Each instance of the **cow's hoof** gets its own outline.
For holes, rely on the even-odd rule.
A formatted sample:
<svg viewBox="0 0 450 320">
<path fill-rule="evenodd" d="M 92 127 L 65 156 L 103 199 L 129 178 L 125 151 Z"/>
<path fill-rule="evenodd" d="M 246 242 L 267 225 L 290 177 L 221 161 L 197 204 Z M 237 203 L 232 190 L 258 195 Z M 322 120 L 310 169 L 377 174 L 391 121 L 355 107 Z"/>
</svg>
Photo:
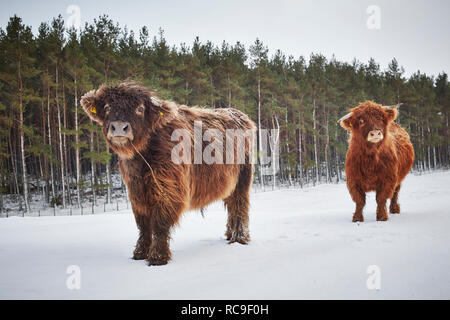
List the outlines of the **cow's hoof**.
<svg viewBox="0 0 450 320">
<path fill-rule="evenodd" d="M 387 215 L 385 216 L 377 216 L 377 221 L 387 221 L 388 220 L 388 216 Z"/>
<path fill-rule="evenodd" d="M 157 259 L 151 258 L 153 259 L 146 260 L 148 261 L 148 265 L 150 266 L 154 266 L 165 265 L 168 263 L 169 259 Z"/>
<path fill-rule="evenodd" d="M 164 265 L 168 263 L 171 257 L 165 254 L 161 254 L 154 251 L 153 251 L 147 259 L 148 263 L 149 266 L 156 265 Z"/>
<path fill-rule="evenodd" d="M 391 214 L 399 214 L 400 212 L 400 206 L 397 204 L 393 205 L 390 205 L 389 210 Z"/>
<path fill-rule="evenodd" d="M 364 222 L 364 219 L 362 215 L 354 215 L 352 219 L 352 222 Z"/>
<path fill-rule="evenodd" d="M 249 233 L 248 228 L 238 228 L 240 229 L 234 231 L 232 230 L 227 230 L 226 234 L 226 239 L 230 245 L 231 244 L 237 242 L 241 244 L 246 244 L 250 241 L 250 237 Z"/>
<path fill-rule="evenodd" d="M 250 239 L 250 238 L 249 234 L 234 234 L 228 239 L 227 239 L 229 244 L 235 243 L 235 242 L 246 245 L 247 244 L 249 243 Z"/>
<path fill-rule="evenodd" d="M 137 260 L 144 260 L 148 258 L 146 257 L 148 257 L 146 252 L 141 252 L 143 251 L 136 252 L 136 250 L 133 254 L 133 255 L 132 259 Z"/>
</svg>

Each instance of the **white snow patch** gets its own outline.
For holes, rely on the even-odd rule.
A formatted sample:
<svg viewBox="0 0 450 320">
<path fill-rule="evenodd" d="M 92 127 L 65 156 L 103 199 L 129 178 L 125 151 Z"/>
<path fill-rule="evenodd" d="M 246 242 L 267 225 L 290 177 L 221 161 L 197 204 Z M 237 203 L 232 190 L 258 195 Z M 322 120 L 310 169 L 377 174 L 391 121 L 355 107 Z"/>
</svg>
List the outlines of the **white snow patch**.
<svg viewBox="0 0 450 320">
<path fill-rule="evenodd" d="M 450 299 L 450 216 L 449 211 L 450 171 L 420 176 L 408 175 L 400 193 L 401 215 L 389 215 L 389 222 L 377 222 L 375 215 L 375 197 L 370 193 L 364 213 L 366 222 L 356 224 L 351 222 L 354 207 L 345 185 L 322 185 L 311 188 L 252 193 L 250 227 L 252 242 L 246 246 L 236 244 L 228 245 L 224 238 L 226 214 L 221 203 L 212 204 L 207 210 L 203 219 L 198 212 L 187 213 L 173 234 L 172 247 L 173 260 L 166 266 L 150 267 L 143 261 L 135 261 L 130 258 L 137 238 L 137 229 L 131 212 L 126 210 L 119 214 L 47 217 L 13 217 L 0 219 L 0 299 L 9 299 L 265 299 Z M 68 265 L 78 265 L 81 269 L 81 290 L 69 290 L 66 286 Z M 381 290 L 369 290 L 365 284 L 369 276 L 366 272 L 369 265 L 378 265 L 381 271 Z"/>
</svg>

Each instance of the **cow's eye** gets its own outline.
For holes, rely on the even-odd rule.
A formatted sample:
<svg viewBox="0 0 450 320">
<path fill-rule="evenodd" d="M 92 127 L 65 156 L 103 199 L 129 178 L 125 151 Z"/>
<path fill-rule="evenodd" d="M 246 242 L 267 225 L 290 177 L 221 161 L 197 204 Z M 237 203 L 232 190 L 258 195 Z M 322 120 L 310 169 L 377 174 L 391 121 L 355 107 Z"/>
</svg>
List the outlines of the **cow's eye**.
<svg viewBox="0 0 450 320">
<path fill-rule="evenodd" d="M 109 113 L 111 108 L 110 107 L 109 105 L 105 105 L 104 109 L 106 113 Z"/>
<path fill-rule="evenodd" d="M 365 122 L 363 119 L 360 119 L 359 122 L 362 126 Z"/>
<path fill-rule="evenodd" d="M 136 112 L 138 114 L 143 114 L 144 110 L 145 110 L 144 106 L 141 105 L 137 107 Z"/>
</svg>

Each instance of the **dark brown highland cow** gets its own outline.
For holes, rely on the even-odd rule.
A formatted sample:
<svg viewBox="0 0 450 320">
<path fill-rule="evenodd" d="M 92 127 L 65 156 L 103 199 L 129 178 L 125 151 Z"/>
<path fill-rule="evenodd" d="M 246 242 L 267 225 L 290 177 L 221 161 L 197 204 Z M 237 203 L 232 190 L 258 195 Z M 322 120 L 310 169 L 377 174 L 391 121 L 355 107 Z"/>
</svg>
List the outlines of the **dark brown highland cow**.
<svg viewBox="0 0 450 320">
<path fill-rule="evenodd" d="M 347 179 L 347 186 L 353 200 L 356 204 L 356 209 L 353 218 L 353 222 L 364 221 L 363 214 L 366 198 L 366 192 L 375 191 L 377 204 L 377 221 L 388 221 L 386 206 L 387 199 L 391 199 L 389 209 L 392 214 L 400 214 L 400 207 L 398 203 L 398 198 L 401 182 L 412 168 L 414 160 L 414 150 L 407 132 L 394 121 L 397 116 L 397 107 L 384 107 L 371 101 L 367 101 L 350 110 L 351 112 L 339 120 L 342 127 L 351 132 L 345 167 Z"/>
<path fill-rule="evenodd" d="M 224 134 L 227 129 L 251 130 L 253 134 L 256 126 L 246 115 L 236 109 L 210 109 L 190 107 L 160 100 L 150 91 L 141 85 L 132 83 L 124 83 L 111 86 L 102 85 L 99 89 L 88 92 L 80 100 L 85 111 L 90 117 L 101 125 L 104 136 L 109 145 L 119 156 L 118 167 L 127 186 L 132 208 L 140 234 L 132 257 L 138 260 L 147 259 L 150 265 L 162 265 L 167 263 L 171 256 L 169 245 L 171 228 L 177 224 L 183 212 L 190 210 L 201 209 L 216 200 L 223 200 L 228 212 L 226 236 L 230 243 L 235 242 L 246 244 L 249 240 L 249 194 L 252 181 L 253 166 L 250 160 L 250 151 L 254 134 L 245 137 L 245 163 L 226 164 L 214 163 L 210 164 L 194 162 L 194 152 L 190 152 L 192 162 L 175 163 L 171 158 L 172 150 L 180 141 L 172 141 L 172 133 L 177 129 L 184 129 L 194 145 L 194 121 L 201 121 L 203 131 L 213 128 Z M 225 156 L 227 151 L 215 156 Z"/>
</svg>

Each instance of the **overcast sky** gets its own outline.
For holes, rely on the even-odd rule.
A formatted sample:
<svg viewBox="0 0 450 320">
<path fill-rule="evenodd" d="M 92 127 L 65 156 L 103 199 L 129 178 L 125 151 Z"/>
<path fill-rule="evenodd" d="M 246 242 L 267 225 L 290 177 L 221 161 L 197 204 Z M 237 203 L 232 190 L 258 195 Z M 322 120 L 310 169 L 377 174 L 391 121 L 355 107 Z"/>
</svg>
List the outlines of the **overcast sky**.
<svg viewBox="0 0 450 320">
<path fill-rule="evenodd" d="M 269 47 L 271 55 L 279 48 L 287 55 L 308 57 L 312 52 L 321 53 L 330 58 L 333 54 L 340 60 L 351 62 L 355 58 L 365 63 L 372 56 L 385 69 L 394 56 L 405 69 L 407 76 L 419 70 L 428 74 L 436 75 L 442 71 L 450 72 L 450 0 L 369 0 L 337 0 L 333 1 L 317 0 L 278 0 L 274 1 L 262 0 L 226 0 L 218 1 L 208 0 L 112 1 L 91 0 L 87 1 L 66 0 L 54 1 L 9 1 L 0 0 L 0 27 L 5 28 L 10 16 L 16 14 L 20 16 L 25 24 L 32 26 L 35 33 L 41 21 L 49 21 L 60 13 L 67 21 L 70 16 L 66 9 L 73 4 L 80 8 L 81 23 L 90 22 L 101 14 L 107 14 L 122 27 L 126 25 L 130 29 L 137 31 L 144 25 L 148 27 L 152 36 L 156 34 L 159 27 L 164 28 L 167 41 L 174 46 L 184 42 L 190 45 L 197 35 L 201 41 L 209 40 L 218 45 L 224 40 L 230 43 L 239 41 L 248 47 L 258 37 Z M 379 8 L 379 16 L 372 10 L 367 11 L 372 4 Z M 368 28 L 368 20 L 372 29 Z"/>
</svg>

